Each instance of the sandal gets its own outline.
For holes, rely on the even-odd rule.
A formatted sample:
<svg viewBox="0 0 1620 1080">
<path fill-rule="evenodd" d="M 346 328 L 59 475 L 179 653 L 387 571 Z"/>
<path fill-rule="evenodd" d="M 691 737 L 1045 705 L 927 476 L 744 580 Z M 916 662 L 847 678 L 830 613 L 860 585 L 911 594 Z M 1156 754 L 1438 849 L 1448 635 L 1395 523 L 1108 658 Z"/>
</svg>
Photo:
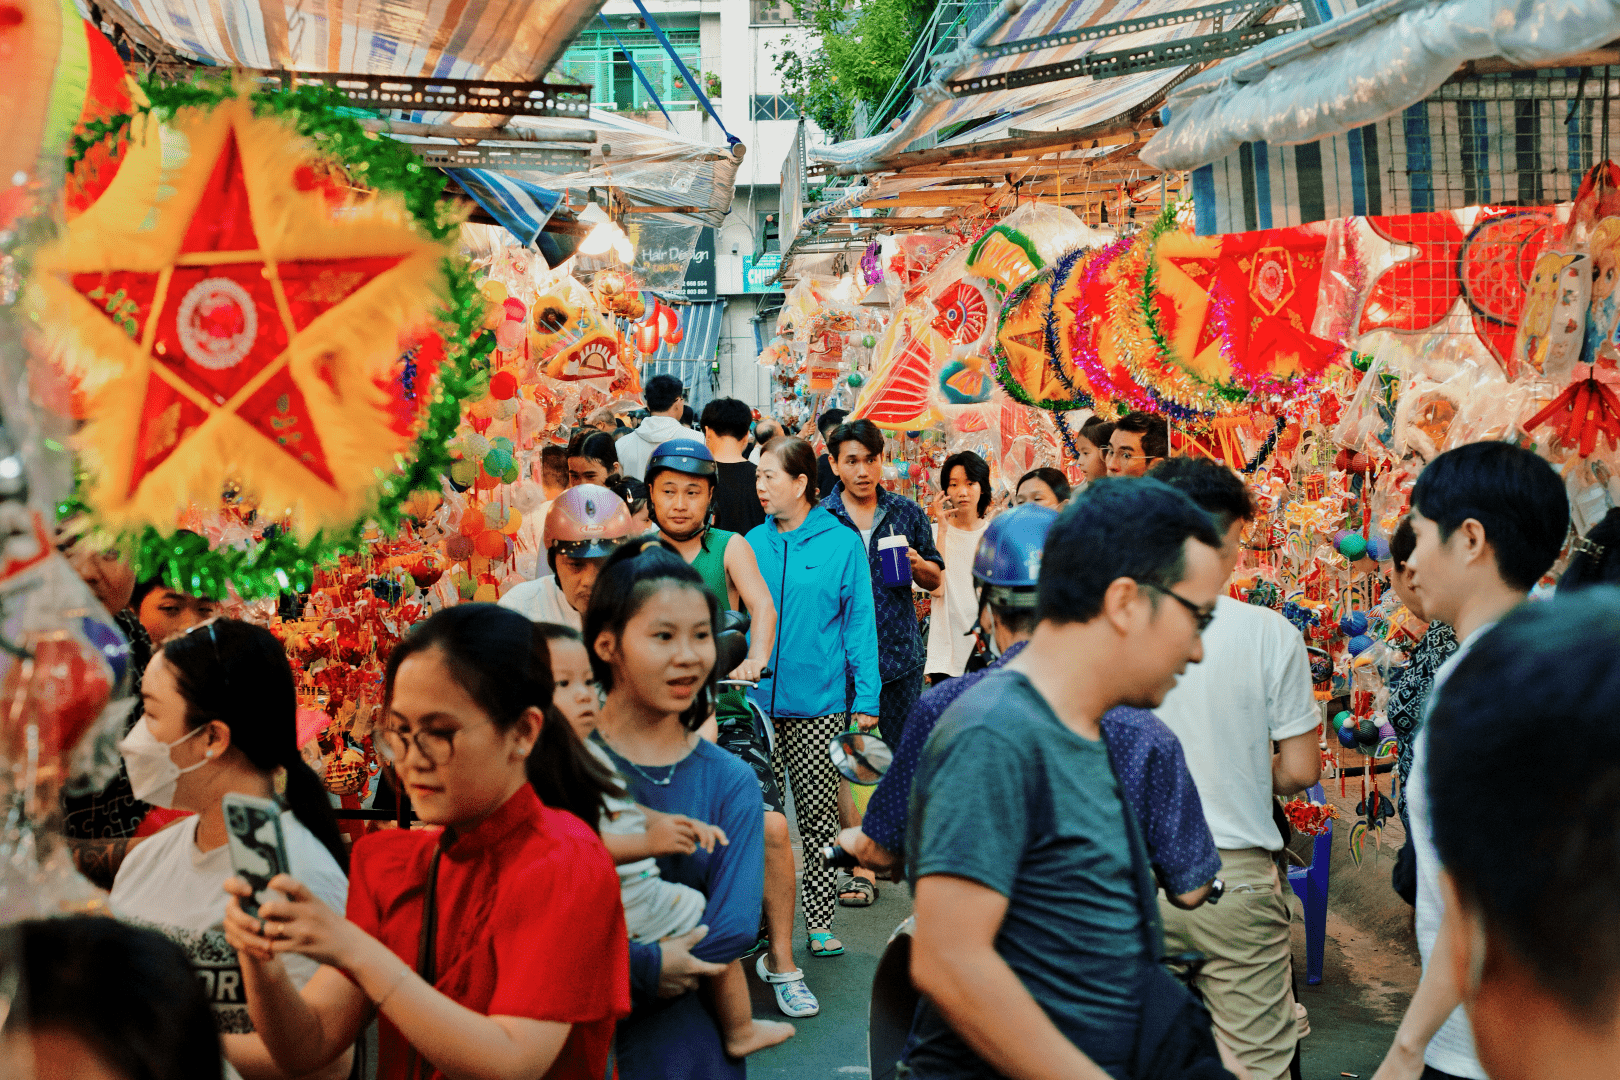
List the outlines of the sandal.
<svg viewBox="0 0 1620 1080">
<path fill-rule="evenodd" d="M 767 965 L 769 953 L 759 955 L 756 964 L 756 973 L 763 982 L 772 986 L 780 1012 L 790 1017 L 801 1019 L 819 1014 L 819 1003 L 805 983 L 803 971 L 799 969 L 785 973 L 772 972 Z"/>
<path fill-rule="evenodd" d="M 874 882 L 859 876 L 852 876 L 839 890 L 838 903 L 843 906 L 859 908 L 871 906 L 879 894 Z"/>
<path fill-rule="evenodd" d="M 828 931 L 811 931 L 808 935 L 809 940 L 808 947 L 811 956 L 821 958 L 838 956 L 844 953 L 844 947 L 841 943 L 835 948 L 828 948 L 825 943 L 835 939 L 835 935 Z"/>
</svg>

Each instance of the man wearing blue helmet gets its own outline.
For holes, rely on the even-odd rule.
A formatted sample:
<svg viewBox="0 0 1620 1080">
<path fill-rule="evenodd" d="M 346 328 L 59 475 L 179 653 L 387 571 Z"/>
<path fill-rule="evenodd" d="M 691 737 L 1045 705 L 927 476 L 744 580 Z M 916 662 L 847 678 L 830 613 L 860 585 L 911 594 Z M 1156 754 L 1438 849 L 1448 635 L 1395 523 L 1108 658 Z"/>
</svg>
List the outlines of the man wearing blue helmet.
<svg viewBox="0 0 1620 1080">
<path fill-rule="evenodd" d="M 949 705 L 991 672 L 1005 666 L 1023 650 L 1036 625 L 1036 591 L 1047 534 L 1059 513 L 1033 502 L 1007 510 L 991 521 L 977 550 L 972 571 L 980 602 L 979 631 L 997 658 L 985 668 L 945 682 L 924 693 L 910 713 L 894 759 L 868 804 L 862 826 L 841 832 L 838 844 L 873 869 L 895 871 L 904 861 L 909 796 L 915 771 L 930 734 Z M 1144 839 L 1157 876 L 1177 905 L 1195 907 L 1208 897 L 1221 862 L 1177 737 L 1149 711 L 1119 706 L 1100 718 L 1103 737 L 1127 798 L 1142 825 Z"/>
<path fill-rule="evenodd" d="M 652 521 L 662 535 L 703 578 L 720 611 L 747 610 L 751 620 L 749 657 L 728 677 L 758 683 L 775 643 L 777 613 L 769 589 L 760 573 L 753 549 L 740 535 L 710 525 L 717 471 L 715 459 L 702 439 L 684 436 L 659 444 L 650 455 L 646 469 Z M 705 725 L 704 734 L 751 766 L 760 785 L 765 813 L 766 870 L 764 912 L 776 972 L 798 971 L 791 948 L 794 912 L 794 863 L 783 798 L 742 687 L 728 687 L 717 700 L 714 728 Z M 784 1014 L 797 1018 L 815 1015 L 820 1007 L 802 979 L 776 985 L 778 1002 Z"/>
</svg>

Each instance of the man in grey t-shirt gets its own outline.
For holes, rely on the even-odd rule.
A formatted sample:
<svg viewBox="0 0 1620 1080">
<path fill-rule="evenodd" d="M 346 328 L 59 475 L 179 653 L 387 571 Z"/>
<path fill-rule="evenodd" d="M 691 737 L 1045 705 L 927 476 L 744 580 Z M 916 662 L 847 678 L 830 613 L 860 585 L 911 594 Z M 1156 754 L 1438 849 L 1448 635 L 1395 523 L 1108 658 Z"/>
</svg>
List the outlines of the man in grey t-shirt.
<svg viewBox="0 0 1620 1080">
<path fill-rule="evenodd" d="M 904 1064 L 918 1080 L 1053 1076 L 1124 1079 L 1136 1036 L 1139 1004 L 1133 994 L 1143 967 L 1160 948 L 1155 916 L 1138 895 L 1133 860 L 1143 859 L 1101 739 L 1100 716 L 1118 704 L 1150 709 L 1160 703 L 1186 665 L 1202 659 L 1200 635 L 1225 584 L 1218 537 L 1208 516 L 1184 495 L 1152 479 L 1107 479 L 1095 482 L 1066 509 L 1049 534 L 1039 584 L 1039 623 L 1022 654 L 953 703 L 926 745 L 913 788 L 907 849 L 917 911 L 911 975 L 923 997 Z"/>
</svg>

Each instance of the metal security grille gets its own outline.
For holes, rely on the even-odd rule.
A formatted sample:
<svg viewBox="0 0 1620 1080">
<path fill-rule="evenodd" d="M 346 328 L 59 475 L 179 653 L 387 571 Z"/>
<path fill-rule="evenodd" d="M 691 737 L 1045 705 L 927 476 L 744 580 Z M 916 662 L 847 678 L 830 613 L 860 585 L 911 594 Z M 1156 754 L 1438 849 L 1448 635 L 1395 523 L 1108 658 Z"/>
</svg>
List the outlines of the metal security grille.
<svg viewBox="0 0 1620 1080">
<path fill-rule="evenodd" d="M 788 96 L 777 94 L 757 94 L 751 96 L 750 117 L 752 121 L 773 120 L 793 120 L 799 118 L 799 113 Z"/>
<path fill-rule="evenodd" d="M 1536 206 L 1570 200 L 1593 163 L 1606 157 L 1609 135 L 1620 119 L 1620 68 L 1552 69 L 1464 78 L 1445 83 L 1434 95 L 1380 124 L 1380 149 L 1388 146 L 1382 187 L 1387 195 L 1383 213 L 1422 212 L 1478 205 Z"/>
<path fill-rule="evenodd" d="M 1239 151 L 1192 173 L 1199 234 L 1250 231 L 1350 216 L 1375 216 L 1461 209 L 1472 206 L 1543 206 L 1570 200 L 1591 166 L 1620 150 L 1620 65 L 1470 76 L 1449 81 L 1427 99 L 1377 123 L 1303 145 L 1244 144 Z"/>
</svg>

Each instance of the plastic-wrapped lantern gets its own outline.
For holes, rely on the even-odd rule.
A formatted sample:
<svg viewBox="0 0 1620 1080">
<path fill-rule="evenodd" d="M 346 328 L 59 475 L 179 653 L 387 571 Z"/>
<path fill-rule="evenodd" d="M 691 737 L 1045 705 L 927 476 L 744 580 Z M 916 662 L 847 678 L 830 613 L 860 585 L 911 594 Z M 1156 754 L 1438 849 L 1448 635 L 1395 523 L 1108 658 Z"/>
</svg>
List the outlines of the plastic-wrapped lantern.
<svg viewBox="0 0 1620 1080">
<path fill-rule="evenodd" d="M 1358 533 L 1350 533 L 1338 542 L 1338 551 L 1353 562 L 1358 560 L 1367 554 L 1367 541 Z"/>
<path fill-rule="evenodd" d="M 527 331 L 525 323 L 509 321 L 504 321 L 495 327 L 495 337 L 498 347 L 504 350 L 512 350 L 518 348 L 525 339 Z"/>
<path fill-rule="evenodd" d="M 1357 610 L 1347 613 L 1339 622 L 1339 628 L 1348 638 L 1366 634 L 1368 627 L 1368 618 L 1365 612 Z"/>
<path fill-rule="evenodd" d="M 1363 633 L 1350 638 L 1347 644 L 1348 653 L 1353 657 L 1358 656 L 1370 648 L 1373 642 L 1371 638 Z"/>
<path fill-rule="evenodd" d="M 886 481 L 893 481 L 898 479 L 898 473 L 896 467 L 891 464 L 882 466 L 882 479 Z"/>
<path fill-rule="evenodd" d="M 1373 537 L 1367 543 L 1367 556 L 1380 562 L 1390 559 L 1391 553 L 1388 541 L 1382 537 Z"/>
<path fill-rule="evenodd" d="M 527 309 L 524 303 L 515 297 L 508 296 L 503 302 L 504 313 L 507 321 L 515 321 L 522 323 L 526 321 Z"/>
<path fill-rule="evenodd" d="M 1340 743 L 1347 748 L 1354 748 L 1358 740 L 1358 732 L 1354 717 L 1347 713 L 1341 713 L 1340 715 L 1348 718 L 1346 723 L 1336 726 L 1336 730 Z"/>
</svg>

